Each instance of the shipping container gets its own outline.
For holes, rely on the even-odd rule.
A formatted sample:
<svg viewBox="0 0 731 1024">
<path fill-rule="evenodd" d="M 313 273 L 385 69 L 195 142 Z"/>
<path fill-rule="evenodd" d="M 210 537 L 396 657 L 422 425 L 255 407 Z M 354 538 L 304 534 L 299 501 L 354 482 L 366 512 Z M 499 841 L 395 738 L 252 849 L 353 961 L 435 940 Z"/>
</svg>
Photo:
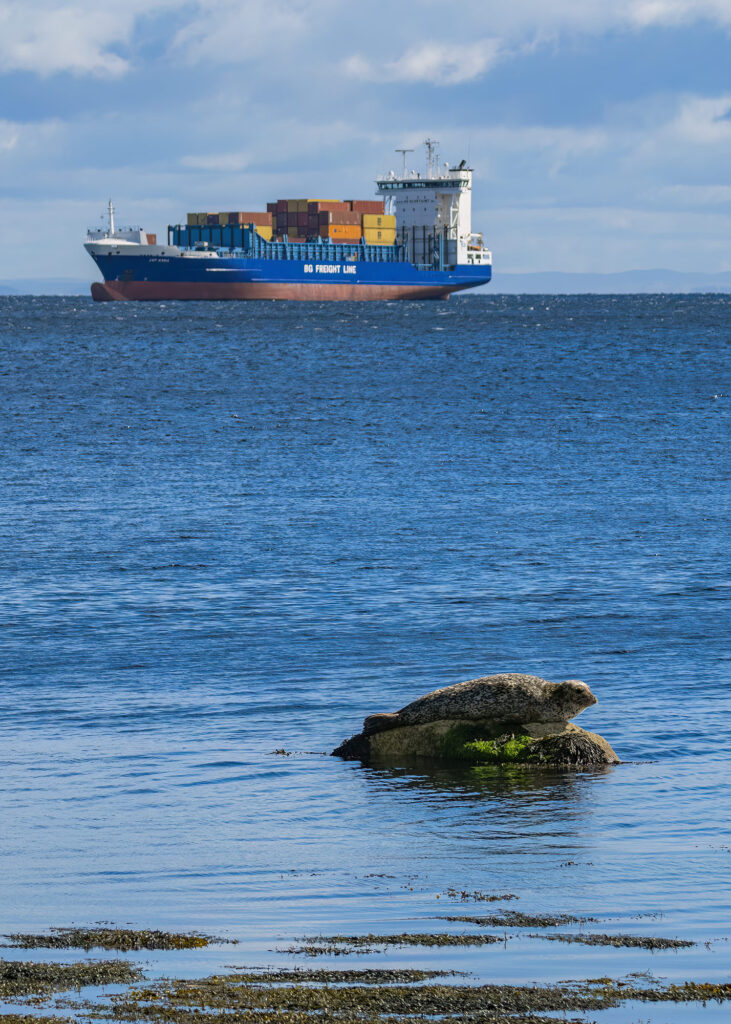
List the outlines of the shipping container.
<svg viewBox="0 0 731 1024">
<path fill-rule="evenodd" d="M 396 233 L 395 229 L 381 229 L 372 228 L 363 230 L 363 236 L 366 244 L 382 244 L 391 245 L 395 244 L 395 239 Z"/>
<path fill-rule="evenodd" d="M 332 224 L 328 226 L 327 225 L 320 227 L 320 235 L 326 238 L 330 238 L 334 240 L 359 242 L 361 237 L 361 226 Z"/>
<path fill-rule="evenodd" d="M 277 213 L 287 212 L 287 200 L 280 199 L 276 201 L 276 205 Z"/>
<path fill-rule="evenodd" d="M 271 202 L 266 205 L 267 212 L 272 214 L 276 214 L 277 210 L 277 202 Z"/>
<path fill-rule="evenodd" d="M 299 227 L 304 228 L 308 227 L 308 214 L 306 210 L 298 212 L 297 217 L 297 222 Z"/>
<path fill-rule="evenodd" d="M 326 201 L 318 201 L 310 204 L 308 208 L 309 212 L 316 213 L 328 211 L 334 213 L 347 212 L 351 212 L 349 205 L 341 201 L 328 200 Z"/>
<path fill-rule="evenodd" d="M 384 200 L 349 200 L 348 203 L 353 211 L 363 214 L 384 214 Z"/>
<path fill-rule="evenodd" d="M 327 224 L 345 224 L 361 227 L 361 215 L 348 210 L 345 207 L 336 212 L 328 211 L 319 212 L 319 221 L 320 225 Z"/>
<path fill-rule="evenodd" d="M 365 214 L 362 215 L 362 221 L 364 229 L 369 228 L 379 228 L 396 229 L 396 219 L 394 215 L 387 215 Z"/>
<path fill-rule="evenodd" d="M 229 213 L 229 223 L 247 225 L 251 223 L 264 226 L 271 226 L 272 222 L 272 214 L 267 212 L 255 211 L 238 211 L 234 213 Z"/>
<path fill-rule="evenodd" d="M 289 210 L 287 217 L 288 226 L 292 227 L 296 227 L 298 223 L 298 215 L 296 211 Z"/>
<path fill-rule="evenodd" d="M 199 223 L 199 213 L 187 213 L 187 226 L 197 226 Z"/>
<path fill-rule="evenodd" d="M 155 233 L 147 233 L 146 235 L 147 245 L 157 245 L 157 237 Z"/>
<path fill-rule="evenodd" d="M 207 213 L 206 216 L 206 224 L 210 226 L 219 224 L 219 214 L 215 213 Z"/>
<path fill-rule="evenodd" d="M 258 225 L 256 228 L 258 234 L 267 240 L 271 240 L 272 236 L 272 228 L 262 225 Z"/>
</svg>

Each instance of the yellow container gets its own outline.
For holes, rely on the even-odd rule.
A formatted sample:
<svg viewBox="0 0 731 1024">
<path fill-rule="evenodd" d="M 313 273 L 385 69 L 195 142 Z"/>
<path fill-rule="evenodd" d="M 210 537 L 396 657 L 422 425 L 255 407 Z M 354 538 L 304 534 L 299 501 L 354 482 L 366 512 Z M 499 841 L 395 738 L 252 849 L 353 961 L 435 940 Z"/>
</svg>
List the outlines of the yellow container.
<svg viewBox="0 0 731 1024">
<path fill-rule="evenodd" d="M 394 215 L 389 215 L 363 214 L 362 220 L 364 229 L 378 228 L 383 229 L 391 229 L 395 230 L 396 226 L 396 219 Z"/>
<path fill-rule="evenodd" d="M 323 230 L 328 233 L 324 237 L 329 237 L 334 240 L 354 242 L 359 242 L 361 237 L 361 227 L 353 225 L 343 225 L 333 224 L 328 226 L 323 226 Z"/>
<path fill-rule="evenodd" d="M 199 224 L 199 220 L 200 214 L 196 213 L 187 213 L 187 226 L 196 226 Z"/>
<path fill-rule="evenodd" d="M 366 244 L 377 244 L 394 245 L 396 234 L 395 228 L 381 230 L 373 228 L 363 230 L 363 236 Z"/>
<path fill-rule="evenodd" d="M 272 228 L 263 226 L 257 226 L 256 230 L 259 235 L 268 241 L 272 239 Z"/>
</svg>

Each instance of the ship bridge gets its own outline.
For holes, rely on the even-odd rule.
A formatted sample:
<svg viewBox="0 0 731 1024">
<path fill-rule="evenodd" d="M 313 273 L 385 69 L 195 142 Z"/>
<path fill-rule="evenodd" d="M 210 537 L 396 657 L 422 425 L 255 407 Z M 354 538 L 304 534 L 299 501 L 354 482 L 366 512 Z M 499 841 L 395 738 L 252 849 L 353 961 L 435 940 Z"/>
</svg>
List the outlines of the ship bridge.
<svg viewBox="0 0 731 1024">
<path fill-rule="evenodd" d="M 386 199 L 387 212 L 396 215 L 398 240 L 406 247 L 412 262 L 422 265 L 432 264 L 437 258 L 442 265 L 491 264 L 491 253 L 484 247 L 481 234 L 472 233 L 471 220 L 472 171 L 464 160 L 456 167 L 440 163 L 435 140 L 427 139 L 425 143 L 427 154 L 426 174 L 407 169 L 407 154 L 414 151 L 409 149 L 396 150 L 403 155 L 403 166 L 401 174 L 392 171 L 377 180 L 377 192 Z"/>
</svg>

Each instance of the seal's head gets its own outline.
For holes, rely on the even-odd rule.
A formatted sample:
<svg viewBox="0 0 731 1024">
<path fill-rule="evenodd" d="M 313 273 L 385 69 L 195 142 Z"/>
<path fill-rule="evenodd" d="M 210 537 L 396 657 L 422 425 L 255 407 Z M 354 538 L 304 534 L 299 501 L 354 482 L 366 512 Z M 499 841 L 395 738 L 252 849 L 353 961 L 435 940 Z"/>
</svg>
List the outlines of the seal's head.
<svg viewBox="0 0 731 1024">
<path fill-rule="evenodd" d="M 558 720 L 568 721 L 587 708 L 598 702 L 587 684 L 579 680 L 566 680 L 558 685 L 552 696 L 552 703 L 556 706 Z"/>
</svg>

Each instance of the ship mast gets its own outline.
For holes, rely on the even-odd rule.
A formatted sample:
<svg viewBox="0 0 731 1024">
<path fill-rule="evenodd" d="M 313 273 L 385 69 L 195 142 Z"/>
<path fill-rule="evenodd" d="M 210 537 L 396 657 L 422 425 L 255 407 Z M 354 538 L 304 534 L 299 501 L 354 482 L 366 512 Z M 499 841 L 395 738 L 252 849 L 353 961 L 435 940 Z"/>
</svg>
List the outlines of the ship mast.
<svg viewBox="0 0 731 1024">
<path fill-rule="evenodd" d="M 114 207 L 112 199 L 110 197 L 108 204 L 109 232 L 110 237 L 114 235 L 115 231 L 114 216 Z"/>
<path fill-rule="evenodd" d="M 403 170 L 402 175 L 405 180 L 407 173 L 407 154 L 415 151 L 413 149 L 401 148 L 397 148 L 395 151 L 402 154 L 403 158 Z"/>
<path fill-rule="evenodd" d="M 428 165 L 428 178 L 431 179 L 434 173 L 434 154 L 436 150 L 436 146 L 438 145 L 438 140 L 426 139 L 425 141 L 425 145 L 427 149 Z M 438 157 L 437 159 L 437 171 L 438 169 Z"/>
</svg>

